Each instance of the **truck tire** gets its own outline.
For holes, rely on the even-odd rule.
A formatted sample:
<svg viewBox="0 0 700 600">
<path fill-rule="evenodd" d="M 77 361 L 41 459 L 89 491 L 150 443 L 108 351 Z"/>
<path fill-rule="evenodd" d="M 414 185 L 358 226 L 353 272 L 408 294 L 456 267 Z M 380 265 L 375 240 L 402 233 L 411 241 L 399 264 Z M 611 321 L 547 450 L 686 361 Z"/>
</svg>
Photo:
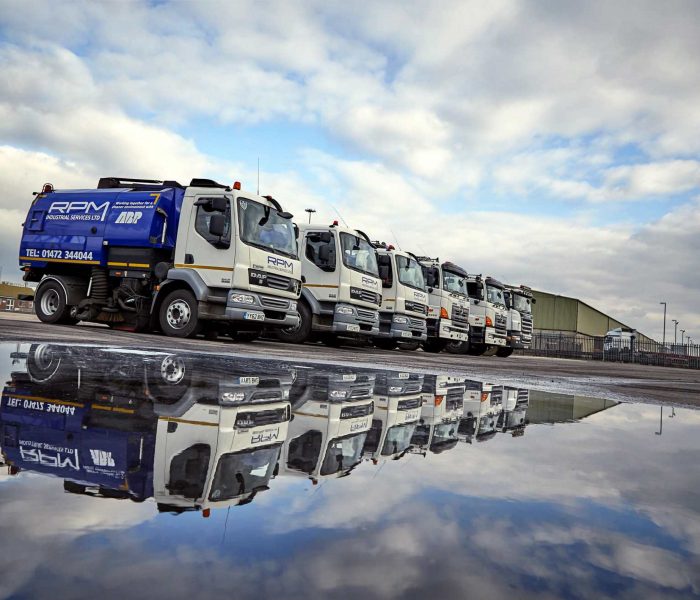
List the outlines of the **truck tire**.
<svg viewBox="0 0 700 600">
<path fill-rule="evenodd" d="M 444 350 L 447 344 L 447 340 L 438 338 L 439 339 L 429 339 L 423 342 L 423 348 L 425 352 L 432 353 L 438 353 Z"/>
<path fill-rule="evenodd" d="M 400 350 L 407 351 L 415 351 L 419 349 L 421 345 L 421 343 L 416 341 L 417 342 L 398 342 L 398 347 Z"/>
<path fill-rule="evenodd" d="M 458 341 L 454 340 L 448 342 L 445 349 L 448 353 L 455 354 L 467 354 L 469 349 L 469 342 L 463 341 Z"/>
<path fill-rule="evenodd" d="M 52 324 L 74 324 L 78 321 L 70 317 L 70 308 L 67 304 L 66 292 L 61 284 L 54 280 L 50 280 L 39 286 L 34 302 L 35 313 L 42 322 Z"/>
<path fill-rule="evenodd" d="M 165 298 L 160 306 L 159 320 L 162 331 L 167 336 L 185 338 L 196 336 L 201 328 L 201 323 L 198 318 L 198 308 L 195 296 L 188 289 L 176 289 L 169 293 Z"/>
<path fill-rule="evenodd" d="M 497 350 L 496 355 L 499 357 L 506 358 L 510 356 L 513 352 L 514 349 L 511 347 L 502 347 Z"/>
<path fill-rule="evenodd" d="M 295 327 L 281 328 L 277 333 L 279 339 L 284 342 L 300 344 L 308 340 L 311 334 L 312 328 L 312 313 L 306 302 L 299 301 L 297 305 L 297 309 L 300 319 L 299 325 Z"/>
<path fill-rule="evenodd" d="M 487 350 L 487 346 L 483 344 L 470 344 L 469 351 L 468 349 L 468 354 L 472 356 L 480 356 L 484 354 Z"/>
</svg>

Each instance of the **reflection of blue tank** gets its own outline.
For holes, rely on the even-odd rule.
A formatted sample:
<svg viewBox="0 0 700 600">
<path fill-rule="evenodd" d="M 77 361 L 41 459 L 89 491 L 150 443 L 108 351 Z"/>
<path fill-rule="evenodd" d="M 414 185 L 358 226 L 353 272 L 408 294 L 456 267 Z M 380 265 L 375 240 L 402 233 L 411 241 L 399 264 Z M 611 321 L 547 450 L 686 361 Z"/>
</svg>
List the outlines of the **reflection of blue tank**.
<svg viewBox="0 0 700 600">
<path fill-rule="evenodd" d="M 133 408 L 122 408 L 74 398 L 51 398 L 46 396 L 46 391 L 27 383 L 20 386 L 8 385 L 3 390 L 0 408 L 0 442 L 6 461 L 16 468 L 29 470 L 59 477 L 67 481 L 66 489 L 73 492 L 77 488 L 92 487 L 105 488 L 111 496 L 129 497 L 138 501 L 152 495 L 152 468 L 155 443 L 155 420 L 140 417 Z"/>
</svg>

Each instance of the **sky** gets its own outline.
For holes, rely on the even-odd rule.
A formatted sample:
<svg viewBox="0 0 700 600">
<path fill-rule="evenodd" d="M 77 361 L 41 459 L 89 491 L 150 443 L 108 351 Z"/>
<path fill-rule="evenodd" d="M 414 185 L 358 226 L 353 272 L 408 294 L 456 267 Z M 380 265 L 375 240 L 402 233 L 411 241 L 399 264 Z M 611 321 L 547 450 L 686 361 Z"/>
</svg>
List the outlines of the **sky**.
<svg viewBox="0 0 700 600">
<path fill-rule="evenodd" d="M 48 181 L 58 188 L 93 188 L 101 175 L 187 181 L 193 177 L 208 177 L 255 191 L 260 160 L 260 193 L 273 195 L 303 223 L 306 208 L 315 208 L 314 221 L 328 223 L 339 217 L 377 239 L 462 265 L 467 271 L 492 275 L 504 281 L 579 298 L 653 337 L 662 339 L 663 302 L 668 302 L 667 339 L 673 339 L 673 320 L 700 342 L 698 255 L 700 251 L 700 7 L 696 1 L 538 1 L 518 0 L 417 2 L 381 1 L 362 8 L 348 2 L 53 2 L 0 0 L 0 264 L 3 280 L 20 280 L 17 255 L 22 223 L 33 193 Z"/>
</svg>

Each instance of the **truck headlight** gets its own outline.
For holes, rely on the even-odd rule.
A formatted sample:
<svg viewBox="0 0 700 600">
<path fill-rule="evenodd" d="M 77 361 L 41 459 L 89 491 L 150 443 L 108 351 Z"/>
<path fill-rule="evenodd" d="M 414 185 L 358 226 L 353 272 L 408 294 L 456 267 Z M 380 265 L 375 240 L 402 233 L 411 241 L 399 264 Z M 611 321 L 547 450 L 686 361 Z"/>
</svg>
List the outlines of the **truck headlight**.
<svg viewBox="0 0 700 600">
<path fill-rule="evenodd" d="M 388 391 L 391 393 L 400 393 L 403 389 L 403 387 L 401 386 L 389 386 Z"/>
<path fill-rule="evenodd" d="M 292 311 L 296 311 L 297 309 L 297 302 L 292 301 L 290 304 L 289 310 Z"/>
<path fill-rule="evenodd" d="M 394 315 L 393 320 L 395 323 L 400 324 L 408 324 L 409 322 L 408 318 L 403 316 L 398 315 Z"/>
<path fill-rule="evenodd" d="M 329 391 L 329 398 L 337 400 L 341 400 L 346 398 L 348 394 L 348 390 L 341 390 L 335 389 Z"/>
<path fill-rule="evenodd" d="M 242 304 L 255 304 L 255 297 L 251 295 L 243 294 L 233 294 L 231 297 L 231 301 L 235 303 Z"/>
<path fill-rule="evenodd" d="M 337 314 L 350 315 L 354 315 L 354 310 L 350 307 L 340 305 L 336 307 L 336 312 Z"/>
</svg>

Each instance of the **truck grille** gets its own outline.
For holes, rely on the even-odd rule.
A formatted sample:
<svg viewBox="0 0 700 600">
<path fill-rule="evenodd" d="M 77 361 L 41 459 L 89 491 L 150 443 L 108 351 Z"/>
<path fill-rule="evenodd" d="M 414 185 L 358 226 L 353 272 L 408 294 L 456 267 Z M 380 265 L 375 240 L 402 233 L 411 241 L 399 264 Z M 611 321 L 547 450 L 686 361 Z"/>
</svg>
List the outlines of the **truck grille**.
<svg viewBox="0 0 700 600">
<path fill-rule="evenodd" d="M 412 399 L 408 399 L 399 401 L 398 406 L 398 411 L 405 411 L 413 409 L 418 408 L 422 405 L 422 399 L 419 397 Z"/>
<path fill-rule="evenodd" d="M 285 291 L 289 289 L 292 281 L 290 278 L 274 274 L 268 273 L 267 276 L 267 283 L 268 287 Z"/>
<path fill-rule="evenodd" d="M 507 330 L 507 317 L 502 314 L 495 314 L 495 329 L 497 333 L 505 335 Z"/>
<path fill-rule="evenodd" d="M 521 326 L 523 334 L 531 334 L 533 328 L 532 319 L 531 315 L 522 315 L 521 320 Z"/>
<path fill-rule="evenodd" d="M 528 402 L 529 400 L 529 391 L 527 390 L 518 390 L 517 397 L 517 402 L 520 403 Z"/>
<path fill-rule="evenodd" d="M 427 313 L 427 306 L 419 303 L 407 301 L 405 303 L 405 307 L 407 311 L 417 312 L 426 315 Z"/>
<path fill-rule="evenodd" d="M 464 399 L 464 395 L 462 390 L 451 390 L 447 392 L 446 402 L 446 406 L 447 410 L 454 410 L 463 407 Z"/>
<path fill-rule="evenodd" d="M 289 300 L 267 297 L 261 297 L 261 302 L 264 307 L 273 309 L 282 310 L 286 311 L 289 307 Z"/>
<path fill-rule="evenodd" d="M 418 319 L 409 317 L 409 325 L 410 329 L 418 329 L 422 330 L 425 329 L 426 325 L 425 321 L 421 319 Z"/>
<path fill-rule="evenodd" d="M 373 323 L 376 321 L 376 317 L 377 313 L 374 311 L 368 310 L 366 309 L 356 308 L 358 317 L 359 319 L 369 321 Z"/>
<path fill-rule="evenodd" d="M 237 415 L 235 423 L 235 428 L 248 428 L 285 422 L 289 420 L 290 416 L 290 409 L 286 407 L 282 408 L 260 411 L 242 412 Z"/>
<path fill-rule="evenodd" d="M 356 387 L 351 390 L 349 397 L 352 398 L 368 398 L 371 396 L 370 387 Z"/>
<path fill-rule="evenodd" d="M 341 409 L 340 419 L 347 419 L 366 416 L 372 414 L 374 410 L 374 403 L 370 401 L 370 403 L 358 406 L 351 406 L 345 407 Z"/>
<path fill-rule="evenodd" d="M 455 304 L 452 308 L 452 313 L 451 318 L 453 322 L 466 325 L 468 322 L 469 310 L 459 305 Z"/>
</svg>

